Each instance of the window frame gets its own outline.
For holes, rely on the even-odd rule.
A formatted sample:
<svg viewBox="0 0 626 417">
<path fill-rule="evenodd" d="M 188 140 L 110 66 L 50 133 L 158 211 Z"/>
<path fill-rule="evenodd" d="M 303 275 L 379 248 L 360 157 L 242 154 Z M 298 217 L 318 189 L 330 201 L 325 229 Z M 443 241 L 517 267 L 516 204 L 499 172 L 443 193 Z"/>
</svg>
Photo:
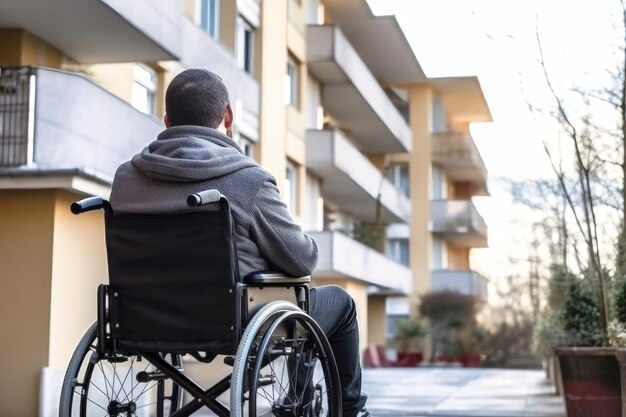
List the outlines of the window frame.
<svg viewBox="0 0 626 417">
<path fill-rule="evenodd" d="M 395 187 L 408 197 L 410 197 L 410 168 L 408 163 L 400 162 L 402 163 L 392 163 L 390 166 L 389 178 Z"/>
<path fill-rule="evenodd" d="M 220 0 L 197 0 L 197 24 L 207 34 L 214 39 L 219 40 L 220 36 L 220 6 L 221 8 Z"/>
<path fill-rule="evenodd" d="M 293 163 L 287 160 L 285 175 L 285 202 L 289 211 L 293 216 L 297 215 L 298 205 L 298 167 Z"/>
<path fill-rule="evenodd" d="M 133 78 L 131 104 L 138 110 L 145 114 L 156 116 L 157 104 L 156 102 L 158 89 L 158 74 L 155 69 L 143 64 L 138 63 L 133 66 Z M 142 101 L 145 97 L 145 103 L 139 104 L 138 100 L 141 98 L 135 94 L 139 91 L 136 87 L 142 88 Z M 147 75 L 148 77 L 144 79 L 143 75 Z"/>
<path fill-rule="evenodd" d="M 299 87 L 300 85 L 300 63 L 289 53 L 286 67 L 285 82 L 285 96 L 284 98 L 285 104 L 297 109 L 301 108 L 299 103 L 300 97 Z"/>
<path fill-rule="evenodd" d="M 410 263 L 410 243 L 409 239 L 403 238 L 393 238 L 387 240 L 387 253 L 392 259 L 401 264 L 405 266 L 409 267 Z"/>
<path fill-rule="evenodd" d="M 254 26 L 243 17 L 240 14 L 237 19 L 237 64 L 239 69 L 251 75 L 254 73 L 254 58 L 255 30 Z"/>
</svg>

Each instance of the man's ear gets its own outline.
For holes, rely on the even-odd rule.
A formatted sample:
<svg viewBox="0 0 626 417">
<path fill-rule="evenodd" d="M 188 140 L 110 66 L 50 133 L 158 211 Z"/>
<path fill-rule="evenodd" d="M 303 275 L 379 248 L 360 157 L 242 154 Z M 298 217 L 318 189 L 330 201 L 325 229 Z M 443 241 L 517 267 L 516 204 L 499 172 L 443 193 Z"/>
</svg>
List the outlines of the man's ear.
<svg viewBox="0 0 626 417">
<path fill-rule="evenodd" d="M 167 129 L 171 127 L 171 122 L 168 114 L 165 114 L 163 118 L 164 123 Z"/>
<path fill-rule="evenodd" d="M 224 126 L 227 130 L 228 129 L 232 127 L 234 121 L 234 117 L 232 108 L 230 104 L 228 104 L 225 111 L 224 118 Z"/>
</svg>

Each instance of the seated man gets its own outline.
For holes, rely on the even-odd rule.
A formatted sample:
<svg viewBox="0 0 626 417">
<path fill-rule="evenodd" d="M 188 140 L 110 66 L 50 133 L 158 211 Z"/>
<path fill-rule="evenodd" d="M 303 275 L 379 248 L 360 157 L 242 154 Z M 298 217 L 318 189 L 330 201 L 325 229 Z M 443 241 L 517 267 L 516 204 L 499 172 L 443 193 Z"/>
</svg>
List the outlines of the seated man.
<svg viewBox="0 0 626 417">
<path fill-rule="evenodd" d="M 258 270 L 279 270 L 294 276 L 311 275 L 317 263 L 317 245 L 293 221 L 285 205 L 280 198 L 275 179 L 244 153 L 232 139 L 233 112 L 229 102 L 228 92 L 220 77 L 206 70 L 192 69 L 183 72 L 173 79 L 166 92 L 165 130 L 140 153 L 119 167 L 113 183 L 110 202 L 114 211 L 128 213 L 163 213 L 189 210 L 185 203 L 187 195 L 208 189 L 217 189 L 229 200 L 234 220 L 241 277 Z M 327 335 L 335 355 L 339 370 L 343 400 L 343 416 L 369 415 L 364 407 L 367 396 L 361 394 L 361 371 L 359 357 L 359 339 L 354 300 L 338 286 L 325 286 L 311 289 L 310 313 Z"/>
</svg>

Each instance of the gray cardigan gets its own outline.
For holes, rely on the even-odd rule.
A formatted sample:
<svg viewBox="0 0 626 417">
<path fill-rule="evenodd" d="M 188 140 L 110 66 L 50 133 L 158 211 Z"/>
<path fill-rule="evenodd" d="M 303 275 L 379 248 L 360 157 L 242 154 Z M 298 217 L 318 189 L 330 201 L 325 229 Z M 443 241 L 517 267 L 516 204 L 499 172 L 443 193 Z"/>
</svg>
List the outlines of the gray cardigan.
<svg viewBox="0 0 626 417">
<path fill-rule="evenodd" d="M 112 187 L 110 201 L 114 212 L 135 213 L 162 213 L 187 211 L 186 198 L 189 194 L 208 189 L 218 189 L 229 201 L 235 223 L 240 272 L 242 276 L 257 270 L 279 270 L 295 276 L 311 275 L 317 262 L 318 251 L 314 240 L 309 237 L 295 224 L 281 198 L 274 178 L 254 161 L 243 154 L 240 148 L 228 137 L 214 129 L 197 126 L 177 126 L 165 130 L 148 147 L 118 168 Z"/>
</svg>

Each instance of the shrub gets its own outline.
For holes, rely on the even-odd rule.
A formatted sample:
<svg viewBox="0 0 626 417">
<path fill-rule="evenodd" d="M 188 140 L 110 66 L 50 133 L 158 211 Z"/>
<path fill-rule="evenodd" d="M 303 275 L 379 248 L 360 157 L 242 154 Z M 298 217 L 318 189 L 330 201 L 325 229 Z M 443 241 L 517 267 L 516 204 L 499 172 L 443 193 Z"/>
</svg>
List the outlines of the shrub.
<svg viewBox="0 0 626 417">
<path fill-rule="evenodd" d="M 428 333 L 424 326 L 419 321 L 410 319 L 402 319 L 397 321 L 397 325 L 395 339 L 398 351 L 403 352 L 418 351 L 420 339 L 427 335 Z"/>
<path fill-rule="evenodd" d="M 626 325 L 626 277 L 622 276 L 619 276 L 616 281 L 615 296 L 614 300 L 616 320 L 622 324 Z"/>
<path fill-rule="evenodd" d="M 476 297 L 449 290 L 430 292 L 422 296 L 419 311 L 422 316 L 427 317 L 430 321 L 432 332 L 432 360 L 439 354 L 457 354 L 462 352 L 464 340 L 462 340 L 460 329 L 465 328 L 465 330 L 471 329 L 475 324 L 478 307 L 478 301 Z"/>
<path fill-rule="evenodd" d="M 600 323 L 600 311 L 594 296 L 585 282 L 579 280 L 573 282 L 570 288 L 570 293 L 563 307 L 561 318 L 563 323 L 563 329 L 567 334 L 568 340 L 568 344 L 574 346 L 601 346 L 603 342 L 603 332 Z"/>
</svg>

